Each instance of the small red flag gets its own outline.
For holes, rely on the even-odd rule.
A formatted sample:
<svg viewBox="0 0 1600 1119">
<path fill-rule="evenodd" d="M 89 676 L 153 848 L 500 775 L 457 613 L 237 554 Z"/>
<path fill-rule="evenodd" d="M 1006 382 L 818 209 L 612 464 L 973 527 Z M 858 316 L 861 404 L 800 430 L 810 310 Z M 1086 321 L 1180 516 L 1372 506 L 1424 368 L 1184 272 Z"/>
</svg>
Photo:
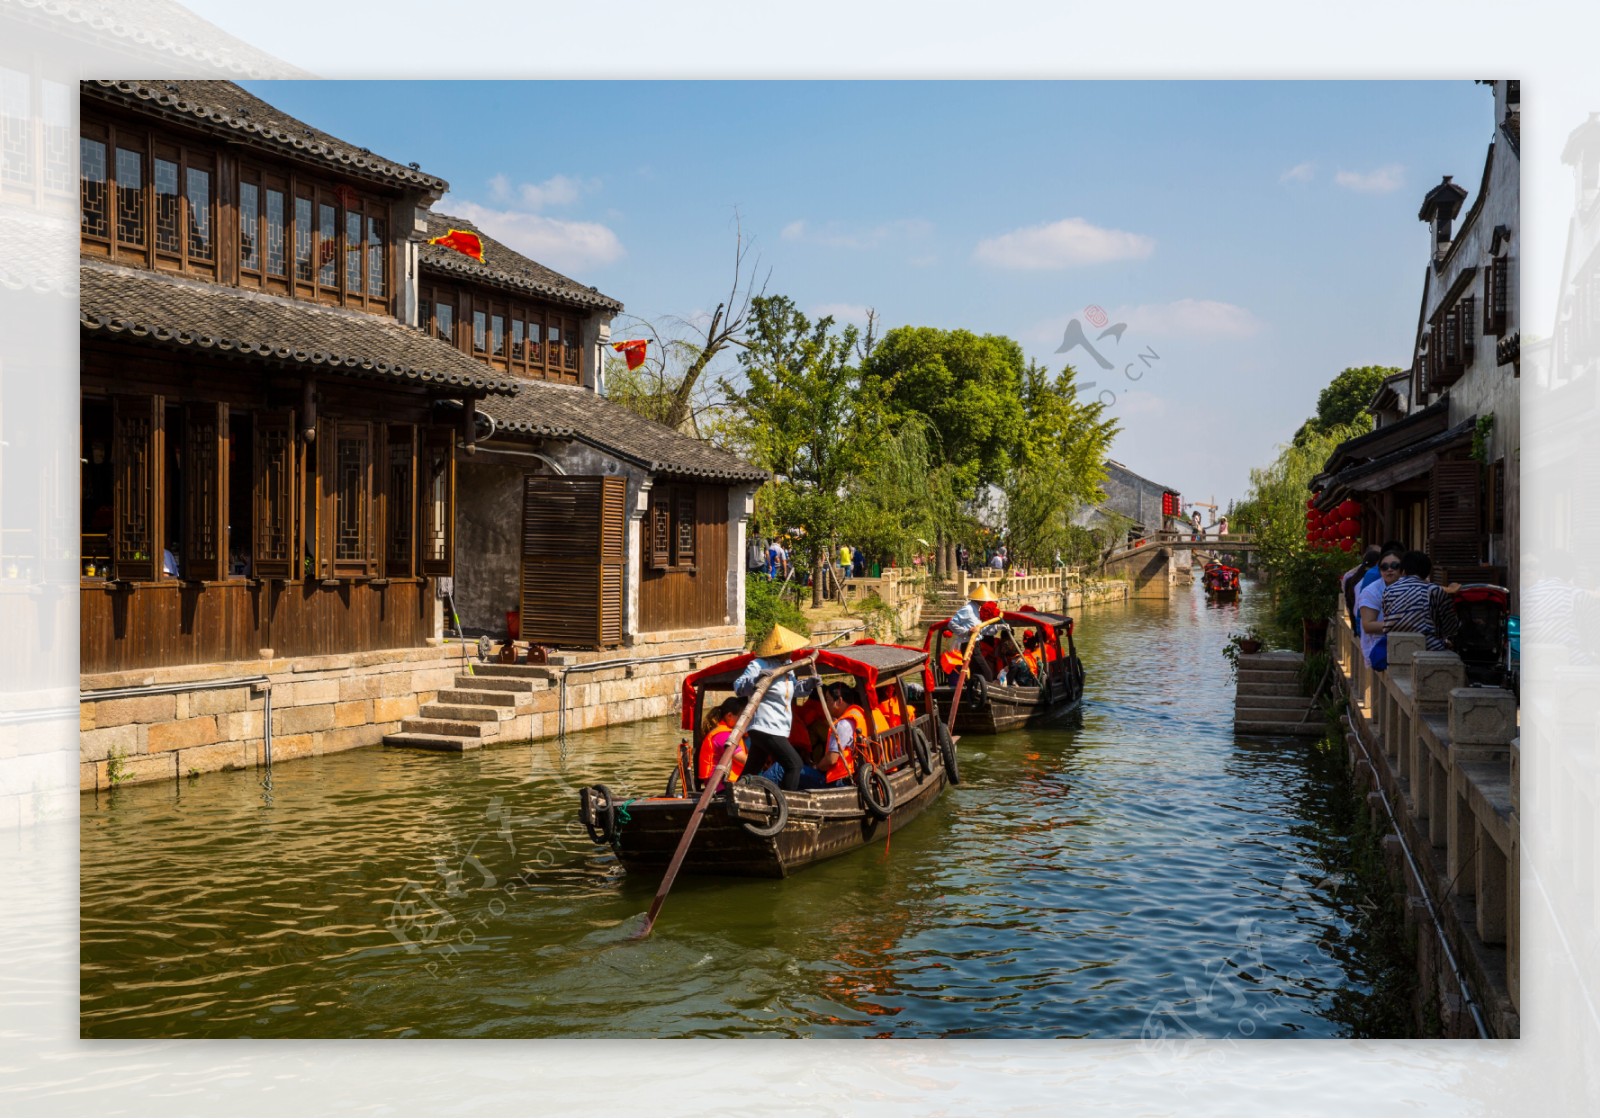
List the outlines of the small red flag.
<svg viewBox="0 0 1600 1119">
<path fill-rule="evenodd" d="M 430 239 L 429 243 L 453 249 L 475 259 L 480 263 L 484 263 L 484 257 L 481 238 L 475 233 L 451 228 L 445 235 Z"/>
<path fill-rule="evenodd" d="M 616 351 L 622 353 L 625 359 L 627 368 L 633 370 L 639 367 L 645 361 L 648 341 L 644 339 L 618 341 L 611 347 Z"/>
</svg>

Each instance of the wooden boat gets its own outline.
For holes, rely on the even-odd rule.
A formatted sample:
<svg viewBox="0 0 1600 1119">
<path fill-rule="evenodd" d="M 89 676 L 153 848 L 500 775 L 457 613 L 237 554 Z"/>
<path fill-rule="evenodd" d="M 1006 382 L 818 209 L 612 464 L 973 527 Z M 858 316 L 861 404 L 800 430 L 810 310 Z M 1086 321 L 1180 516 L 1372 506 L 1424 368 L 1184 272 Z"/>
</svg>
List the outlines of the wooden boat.
<svg viewBox="0 0 1600 1119">
<path fill-rule="evenodd" d="M 813 863 L 852 851 L 897 831 L 916 817 L 951 783 L 960 783 L 955 745 L 932 700 L 933 682 L 923 650 L 864 641 L 837 649 L 801 650 L 792 660 L 816 652 L 816 669 L 826 682 L 848 678 L 870 706 L 896 693 L 907 711 L 919 712 L 912 722 L 874 731 L 863 749 L 856 786 L 783 792 L 772 782 L 749 775 L 714 796 L 689 849 L 682 869 L 696 873 L 781 878 Z M 664 870 L 674 854 L 703 786 L 696 776 L 695 747 L 753 655 L 748 653 L 712 665 L 687 677 L 682 688 L 682 727 L 694 737 L 681 740 L 664 796 L 622 801 L 598 784 L 583 791 L 579 816 L 596 842 L 608 843 L 629 872 Z"/>
<path fill-rule="evenodd" d="M 1001 614 L 997 641 L 1021 651 L 1027 638 L 1017 639 L 1018 631 L 1037 633 L 1047 669 L 1039 686 L 1000 684 L 969 673 L 964 684 L 955 720 L 956 733 L 994 734 L 1026 726 L 1046 725 L 1060 720 L 1080 706 L 1085 674 L 1073 640 L 1074 621 L 1069 616 L 1027 608 Z M 941 682 L 934 691 L 937 706 L 947 711 L 954 695 L 954 677 L 938 668 L 941 658 L 950 650 L 961 652 L 956 641 L 943 637 L 949 618 L 929 626 L 924 644 Z"/>
<path fill-rule="evenodd" d="M 1218 600 L 1237 598 L 1240 592 L 1240 569 L 1218 562 L 1210 562 L 1203 567 L 1202 581 L 1207 597 Z"/>
</svg>

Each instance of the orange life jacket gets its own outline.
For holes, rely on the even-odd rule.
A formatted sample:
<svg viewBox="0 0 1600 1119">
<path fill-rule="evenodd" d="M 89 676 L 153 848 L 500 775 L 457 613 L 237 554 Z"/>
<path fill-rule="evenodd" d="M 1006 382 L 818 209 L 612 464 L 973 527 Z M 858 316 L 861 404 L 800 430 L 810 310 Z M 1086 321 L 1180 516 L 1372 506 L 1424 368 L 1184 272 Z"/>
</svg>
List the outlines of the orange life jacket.
<svg viewBox="0 0 1600 1119">
<path fill-rule="evenodd" d="M 837 759 L 824 775 L 825 781 L 830 784 L 836 781 L 853 778 L 855 767 L 854 761 L 855 750 L 868 741 L 867 716 L 860 706 L 850 706 L 834 724 L 835 729 L 840 723 L 847 721 L 852 724 L 854 731 L 854 743 L 852 747 L 846 747 L 839 743 L 835 732 L 831 731 L 830 745 L 839 751 Z"/>
<path fill-rule="evenodd" d="M 1038 652 L 1025 650 L 1022 654 L 1022 658 L 1036 677 L 1040 677 L 1040 657 Z"/>
<path fill-rule="evenodd" d="M 884 721 L 884 726 L 877 727 L 880 733 L 884 729 L 901 725 L 905 721 L 904 714 L 898 694 L 890 692 L 878 705 L 874 713 L 876 726 L 876 718 L 880 716 Z"/>
<path fill-rule="evenodd" d="M 804 757 L 809 759 L 816 744 L 812 731 L 819 723 L 826 724 L 826 712 L 819 698 L 814 695 L 800 705 L 794 708 L 789 737 L 789 741 L 798 748 Z"/>
<path fill-rule="evenodd" d="M 735 721 L 721 721 L 704 737 L 697 757 L 697 773 L 702 782 L 709 780 L 726 745 Z M 745 760 L 738 757 L 736 753 L 727 772 L 727 780 L 736 782 L 742 774 Z"/>
</svg>

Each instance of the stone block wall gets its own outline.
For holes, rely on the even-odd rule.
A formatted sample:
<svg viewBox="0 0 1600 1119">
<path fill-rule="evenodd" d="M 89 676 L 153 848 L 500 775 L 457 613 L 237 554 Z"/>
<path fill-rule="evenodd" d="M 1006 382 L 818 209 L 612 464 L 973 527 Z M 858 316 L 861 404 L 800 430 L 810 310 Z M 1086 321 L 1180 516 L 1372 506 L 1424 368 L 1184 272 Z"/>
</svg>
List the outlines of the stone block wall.
<svg viewBox="0 0 1600 1119">
<path fill-rule="evenodd" d="M 91 675 L 81 678 L 80 727 L 80 790 L 91 790 L 254 766 L 265 761 L 264 720 L 267 688 L 271 694 L 273 762 L 376 744 L 442 689 L 451 688 L 468 652 L 463 646 L 438 645 L 423 648 L 304 658 L 287 658 Z M 129 688 L 200 685 L 199 689 L 96 700 L 93 693 Z M 264 676 L 267 685 L 238 682 Z"/>
</svg>

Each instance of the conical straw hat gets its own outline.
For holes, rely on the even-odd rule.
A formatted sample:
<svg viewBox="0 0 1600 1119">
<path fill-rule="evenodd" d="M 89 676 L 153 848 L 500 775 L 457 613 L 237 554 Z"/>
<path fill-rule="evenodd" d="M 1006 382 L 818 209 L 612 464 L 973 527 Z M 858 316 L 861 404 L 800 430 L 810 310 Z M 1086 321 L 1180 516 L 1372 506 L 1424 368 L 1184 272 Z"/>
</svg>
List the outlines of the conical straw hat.
<svg viewBox="0 0 1600 1119">
<path fill-rule="evenodd" d="M 969 600 L 976 602 L 987 602 L 996 601 L 995 597 L 984 584 L 978 584 L 969 595 Z"/>
<path fill-rule="evenodd" d="M 808 639 L 781 625 L 775 625 L 771 631 L 757 644 L 753 651 L 757 657 L 765 658 L 782 656 L 806 647 L 808 643 Z"/>
</svg>

